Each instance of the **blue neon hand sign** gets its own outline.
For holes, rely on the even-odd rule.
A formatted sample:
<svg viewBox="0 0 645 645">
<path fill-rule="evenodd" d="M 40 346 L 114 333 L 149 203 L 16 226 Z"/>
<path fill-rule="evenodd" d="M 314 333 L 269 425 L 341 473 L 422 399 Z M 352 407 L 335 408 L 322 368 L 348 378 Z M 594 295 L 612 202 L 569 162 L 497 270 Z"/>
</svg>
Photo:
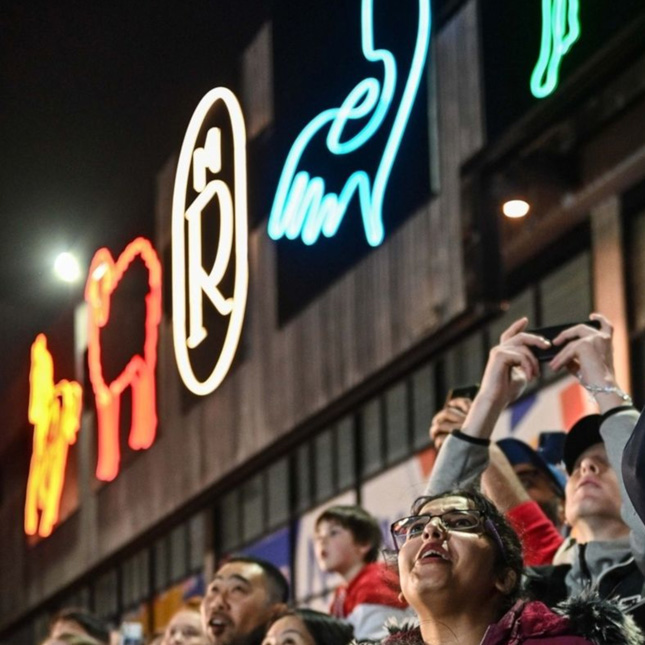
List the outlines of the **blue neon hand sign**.
<svg viewBox="0 0 645 645">
<path fill-rule="evenodd" d="M 383 70 L 383 82 L 373 77 L 367 78 L 358 83 L 339 107 L 327 109 L 312 120 L 298 135 L 287 157 L 278 185 L 268 224 L 269 237 L 276 240 L 284 236 L 292 240 L 299 236 L 306 245 L 313 245 L 322 234 L 329 238 L 336 234 L 351 200 L 357 194 L 361 210 L 366 239 L 370 245 L 377 246 L 383 241 L 384 235 L 382 212 L 383 199 L 389 178 L 417 93 L 425 65 L 430 39 L 431 21 L 430 0 L 419 0 L 419 19 L 415 45 L 409 72 L 379 165 L 372 179 L 365 170 L 357 170 L 351 174 L 338 194 L 326 190 L 325 178 L 313 175 L 300 167 L 301 158 L 316 135 L 326 129 L 325 143 L 329 152 L 335 155 L 345 155 L 363 146 L 384 124 L 386 117 L 390 114 L 397 84 L 397 66 L 392 52 L 374 47 L 373 13 L 374 0 L 361 0 L 361 42 L 363 54 L 370 63 L 381 63 Z M 347 140 L 343 140 L 345 127 L 358 119 L 367 119 L 365 125 Z"/>
</svg>

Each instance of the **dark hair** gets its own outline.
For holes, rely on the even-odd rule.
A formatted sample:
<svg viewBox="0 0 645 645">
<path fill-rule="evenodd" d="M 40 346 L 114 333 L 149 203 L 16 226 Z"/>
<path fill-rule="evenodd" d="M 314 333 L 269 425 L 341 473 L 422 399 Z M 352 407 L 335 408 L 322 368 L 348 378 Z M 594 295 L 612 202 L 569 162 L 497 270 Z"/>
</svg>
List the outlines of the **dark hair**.
<svg viewBox="0 0 645 645">
<path fill-rule="evenodd" d="M 224 564 L 238 562 L 258 565 L 262 569 L 266 579 L 269 597 L 269 601 L 273 604 L 282 603 L 287 603 L 289 596 L 289 585 L 285 577 L 279 569 L 269 561 L 251 556 L 236 555 L 227 559 Z"/>
<path fill-rule="evenodd" d="M 109 644 L 110 640 L 110 632 L 108 624 L 100 618 L 84 609 L 76 608 L 66 608 L 61 610 L 53 616 L 50 622 L 50 631 L 57 622 L 62 621 L 72 621 L 76 623 L 91 637 L 103 643 Z"/>
<path fill-rule="evenodd" d="M 326 521 L 335 522 L 352 533 L 355 540 L 358 544 L 370 546 L 370 550 L 365 554 L 364 561 L 368 563 L 377 561 L 382 541 L 382 535 L 377 520 L 360 506 L 350 505 L 338 505 L 329 507 L 318 516 L 315 526 L 318 527 L 321 522 Z"/>
<path fill-rule="evenodd" d="M 302 620 L 307 630 L 312 637 L 316 645 L 349 645 L 353 638 L 353 628 L 351 624 L 321 612 L 306 608 L 298 608 L 289 610 L 281 614 L 272 621 L 269 627 L 281 618 L 288 616 L 295 616 Z"/>
<path fill-rule="evenodd" d="M 514 575 L 513 585 L 508 593 L 504 605 L 504 611 L 511 607 L 520 596 L 523 567 L 523 561 L 522 544 L 517 534 L 505 517 L 487 497 L 473 487 L 465 489 L 456 489 L 436 495 L 419 497 L 413 504 L 411 510 L 412 514 L 418 514 L 423 507 L 431 501 L 447 497 L 458 496 L 466 498 L 473 502 L 475 509 L 482 511 L 485 518 L 484 525 L 485 532 L 491 539 L 496 548 L 496 554 L 494 562 L 494 571 L 501 577 L 511 571 Z"/>
</svg>

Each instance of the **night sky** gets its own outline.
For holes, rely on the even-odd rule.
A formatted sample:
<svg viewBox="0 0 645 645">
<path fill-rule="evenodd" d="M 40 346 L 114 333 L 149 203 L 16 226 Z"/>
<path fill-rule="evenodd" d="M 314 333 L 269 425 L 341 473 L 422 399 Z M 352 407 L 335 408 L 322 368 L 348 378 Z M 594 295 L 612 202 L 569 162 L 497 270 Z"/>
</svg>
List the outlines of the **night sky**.
<svg viewBox="0 0 645 645">
<path fill-rule="evenodd" d="M 0 256 L 0 329 L 4 359 L 0 364 L 0 390 L 5 388 L 20 365 L 29 365 L 29 346 L 38 331 L 44 331 L 82 298 L 82 284 L 74 289 L 54 280 L 51 269 L 57 251 L 76 251 L 86 266 L 96 249 L 106 245 L 117 255 L 135 235 L 153 235 L 155 175 L 180 146 L 193 109 L 208 90 L 219 85 L 236 86 L 240 62 L 232 53 L 251 40 L 269 12 L 270 2 L 259 0 L 216 1 L 116 0 L 92 3 L 85 0 L 28 1 L 6 0 L 0 6 L 0 136 L 2 155 L 0 210 L 2 252 Z"/>
</svg>

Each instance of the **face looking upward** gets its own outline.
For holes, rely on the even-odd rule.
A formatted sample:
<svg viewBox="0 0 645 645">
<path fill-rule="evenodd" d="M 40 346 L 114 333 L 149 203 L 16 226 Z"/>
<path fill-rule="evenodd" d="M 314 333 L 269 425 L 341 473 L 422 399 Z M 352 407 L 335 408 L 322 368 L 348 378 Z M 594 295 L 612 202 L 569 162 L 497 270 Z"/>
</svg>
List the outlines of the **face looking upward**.
<svg viewBox="0 0 645 645">
<path fill-rule="evenodd" d="M 303 621 L 298 616 L 290 615 L 279 619 L 271 626 L 262 642 L 262 645 L 316 645 L 311 635 L 308 631 Z"/>
<path fill-rule="evenodd" d="M 438 518 L 433 517 L 421 531 L 410 532 L 404 544 L 400 547 L 398 560 L 403 595 L 420 616 L 424 616 L 427 607 L 440 600 L 460 604 L 466 599 L 477 602 L 482 598 L 489 599 L 504 587 L 494 569 L 496 552 L 490 538 L 480 529 L 475 532 L 463 532 L 445 529 Z M 474 510 L 474 502 L 462 496 L 451 496 L 432 500 L 421 508 L 419 515 L 438 515 L 450 510 Z"/>
<path fill-rule="evenodd" d="M 615 472 L 608 461 L 606 449 L 603 443 L 597 443 L 585 450 L 576 461 L 566 486 L 565 510 L 567 522 L 573 527 L 581 521 L 592 522 L 602 521 L 607 519 L 620 521 L 620 512 L 621 500 L 618 480 Z"/>
<path fill-rule="evenodd" d="M 224 565 L 219 569 L 210 585 L 202 602 L 201 611 L 203 628 L 213 645 L 227 645 L 236 637 L 246 635 L 268 622 L 275 610 L 276 604 L 271 602 L 263 569 L 256 563 L 234 561 Z"/>
<path fill-rule="evenodd" d="M 176 613 L 172 618 L 165 631 L 161 645 L 206 645 L 208 641 L 203 630 L 199 612 L 187 610 L 183 610 Z"/>
</svg>

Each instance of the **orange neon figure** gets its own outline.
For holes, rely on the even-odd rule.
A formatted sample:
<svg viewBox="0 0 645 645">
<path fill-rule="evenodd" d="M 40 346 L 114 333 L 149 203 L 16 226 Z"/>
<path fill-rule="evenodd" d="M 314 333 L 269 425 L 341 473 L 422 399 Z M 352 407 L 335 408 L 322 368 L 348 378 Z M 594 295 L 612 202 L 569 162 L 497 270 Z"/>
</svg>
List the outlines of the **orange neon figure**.
<svg viewBox="0 0 645 645">
<path fill-rule="evenodd" d="M 95 396 L 98 421 L 98 459 L 96 475 L 99 480 L 110 481 L 117 477 L 120 461 L 119 436 L 119 419 L 121 394 L 130 385 L 132 389 L 132 418 L 128 442 L 130 447 L 135 450 L 149 448 L 155 438 L 157 425 L 155 379 L 159 323 L 161 318 L 161 265 L 155 250 L 147 239 L 140 237 L 129 244 L 115 263 L 108 249 L 104 248 L 98 250 L 92 260 L 85 289 L 85 299 L 89 305 L 88 359 L 90 376 Z M 145 298 L 146 306 L 145 335 L 143 355 L 134 355 L 117 378 L 109 384 L 105 382 L 102 368 L 100 330 L 109 321 L 111 296 L 126 270 L 137 256 L 141 257 L 148 271 L 149 291 Z"/>
<path fill-rule="evenodd" d="M 52 357 L 47 348 L 47 340 L 44 334 L 39 334 L 31 347 L 30 392 L 28 415 L 29 422 L 34 425 L 33 446 L 26 496 L 24 530 L 29 535 L 49 536 L 58 520 L 69 446 L 75 442 L 80 423 L 82 403 L 82 388 L 78 382 L 63 380 L 54 384 L 54 369 Z M 40 521 L 38 515 L 41 510 Z"/>
</svg>

